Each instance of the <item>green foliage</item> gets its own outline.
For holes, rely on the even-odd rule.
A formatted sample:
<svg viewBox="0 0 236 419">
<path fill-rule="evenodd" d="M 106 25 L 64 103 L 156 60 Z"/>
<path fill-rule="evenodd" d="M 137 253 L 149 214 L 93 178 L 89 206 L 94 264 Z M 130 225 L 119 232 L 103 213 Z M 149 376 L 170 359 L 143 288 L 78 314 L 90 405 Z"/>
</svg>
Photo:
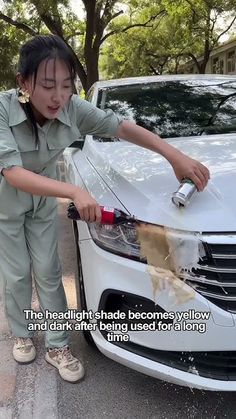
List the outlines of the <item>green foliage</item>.
<svg viewBox="0 0 236 419">
<path fill-rule="evenodd" d="M 182 35 L 182 29 L 184 24 L 179 17 L 162 16 L 154 21 L 150 27 L 140 27 L 131 29 L 128 31 L 109 38 L 103 50 L 100 62 L 100 66 L 103 77 L 108 78 L 123 77 L 143 75 L 161 74 L 168 70 L 169 73 L 174 73 L 176 66 L 176 60 L 181 52 L 185 50 L 187 41 Z M 143 10 L 139 17 L 139 21 L 143 21 L 147 20 L 148 14 L 148 10 Z M 120 21 L 120 28 L 124 26 L 123 17 Z M 152 10 L 152 14 L 156 14 L 160 9 Z"/>
<path fill-rule="evenodd" d="M 9 24 L 0 14 L 1 26 L 0 46 L 1 50 L 0 65 L 0 88 L 11 87 L 14 83 L 18 49 L 25 40 L 39 33 L 55 33 L 62 37 L 72 48 L 76 54 L 78 65 L 78 72 L 85 92 L 98 77 L 98 59 L 100 54 L 100 66 L 102 78 L 109 78 L 156 74 L 161 74 L 165 72 L 174 73 L 178 71 L 179 64 L 189 60 L 189 56 L 196 57 L 203 55 L 205 59 L 201 71 L 203 71 L 211 50 L 219 41 L 221 32 L 225 30 L 216 27 L 216 22 L 226 13 L 235 16 L 235 0 L 154 0 L 150 1 L 146 0 L 80 0 L 88 17 L 87 21 L 78 19 L 71 9 L 69 0 L 4 0 L 2 12 L 10 20 Z"/>
<path fill-rule="evenodd" d="M 8 89 L 16 87 L 16 83 L 15 79 L 17 70 L 17 58 L 19 46 L 21 43 L 25 42 L 26 38 L 26 34 L 24 32 L 18 33 L 16 38 L 16 32 L 14 28 L 2 21 L 1 26 L 0 49 L 1 50 L 0 59 L 0 89 Z"/>
<path fill-rule="evenodd" d="M 73 47 L 74 51 L 83 57 L 82 46 L 78 39 L 85 31 L 85 22 L 81 22 L 71 10 L 69 6 L 69 0 L 64 0 L 60 1 L 54 0 L 28 0 L 24 1 L 20 0 L 4 0 L 1 12 L 11 20 L 13 24 L 8 23 L 1 19 L 1 26 L 0 46 L 1 50 L 0 63 L 0 89 L 3 89 L 15 86 L 15 78 L 19 49 L 23 43 L 35 34 L 46 34 L 51 32 L 56 33 L 56 29 L 61 30 L 64 38 Z M 55 27 L 54 31 L 51 26 L 46 24 L 43 19 L 46 15 L 46 23 L 48 17 L 51 17 Z"/>
<path fill-rule="evenodd" d="M 165 10 L 165 14 L 151 22 L 151 27 L 143 27 L 132 29 L 125 33 L 121 33 L 108 39 L 102 53 L 100 64 L 103 77 L 109 78 L 135 76 L 146 74 L 162 74 L 162 72 L 173 73 L 180 71 L 179 65 L 183 64 L 191 58 L 203 56 L 204 60 L 199 68 L 199 72 L 204 72 L 207 61 L 211 50 L 219 44 L 220 36 L 227 28 L 228 23 L 222 28 L 216 23 L 224 16 L 225 12 L 229 12 L 232 20 L 235 15 L 235 0 L 221 1 L 223 0 L 163 0 L 150 3 L 144 1 L 139 2 L 133 0 L 129 3 L 134 7 L 141 3 L 142 7 L 135 16 L 135 22 L 144 22 L 146 18 L 156 14 L 161 10 Z M 116 30 L 124 28 L 124 21 L 121 19 L 116 19 Z"/>
</svg>

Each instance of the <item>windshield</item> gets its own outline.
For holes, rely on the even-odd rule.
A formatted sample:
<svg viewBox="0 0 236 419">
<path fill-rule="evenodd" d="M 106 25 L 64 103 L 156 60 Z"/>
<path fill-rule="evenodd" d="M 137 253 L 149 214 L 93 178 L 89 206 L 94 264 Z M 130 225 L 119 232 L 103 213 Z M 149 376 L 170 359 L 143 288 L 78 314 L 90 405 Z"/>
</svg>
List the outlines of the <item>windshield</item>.
<svg viewBox="0 0 236 419">
<path fill-rule="evenodd" d="M 110 108 L 123 118 L 132 120 L 164 138 L 192 136 L 208 134 L 219 134 L 236 132 L 236 80 L 219 79 L 209 80 L 198 80 L 182 80 L 164 81 L 141 84 L 127 85 L 105 88 L 100 90 L 98 98 L 98 107 L 105 109 Z"/>
</svg>

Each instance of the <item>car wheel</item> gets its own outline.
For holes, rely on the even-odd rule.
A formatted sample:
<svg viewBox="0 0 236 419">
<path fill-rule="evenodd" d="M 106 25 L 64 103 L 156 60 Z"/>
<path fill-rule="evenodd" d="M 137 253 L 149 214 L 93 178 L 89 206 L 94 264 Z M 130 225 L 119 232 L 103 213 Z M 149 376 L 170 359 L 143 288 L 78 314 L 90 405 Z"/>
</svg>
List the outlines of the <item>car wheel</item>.
<svg viewBox="0 0 236 419">
<path fill-rule="evenodd" d="M 75 282 L 76 286 L 77 307 L 80 301 L 80 307 L 81 311 L 83 310 L 87 311 L 87 306 L 84 285 L 82 268 L 82 264 L 80 250 L 78 244 L 78 230 L 76 222 L 73 221 L 73 228 L 75 243 L 76 248 L 77 268 L 77 277 Z M 89 345 L 96 346 L 93 339 L 90 331 L 83 330 L 83 334 L 85 339 Z"/>
</svg>

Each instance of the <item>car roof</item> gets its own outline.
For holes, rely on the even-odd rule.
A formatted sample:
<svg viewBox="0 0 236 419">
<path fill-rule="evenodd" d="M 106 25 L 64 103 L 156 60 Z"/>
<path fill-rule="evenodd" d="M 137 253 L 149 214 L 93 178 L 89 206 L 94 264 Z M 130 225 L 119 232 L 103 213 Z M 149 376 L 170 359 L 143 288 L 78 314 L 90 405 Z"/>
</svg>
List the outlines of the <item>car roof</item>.
<svg viewBox="0 0 236 419">
<path fill-rule="evenodd" d="M 221 79 L 222 80 L 231 79 L 236 81 L 236 75 L 232 75 L 210 74 L 180 74 L 178 75 L 165 75 L 149 76 L 133 77 L 116 79 L 108 80 L 98 81 L 93 84 L 93 87 L 100 88 L 119 86 L 123 86 L 133 84 L 142 84 L 163 81 L 188 80 L 210 80 L 212 81 Z"/>
</svg>

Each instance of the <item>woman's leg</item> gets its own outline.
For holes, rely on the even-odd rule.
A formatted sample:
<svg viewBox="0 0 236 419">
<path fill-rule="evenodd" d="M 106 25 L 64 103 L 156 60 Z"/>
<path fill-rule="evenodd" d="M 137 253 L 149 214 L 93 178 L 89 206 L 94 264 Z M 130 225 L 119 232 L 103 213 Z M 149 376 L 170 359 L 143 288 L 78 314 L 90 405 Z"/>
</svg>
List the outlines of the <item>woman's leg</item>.
<svg viewBox="0 0 236 419">
<path fill-rule="evenodd" d="M 57 210 L 56 200 L 50 197 L 48 198 L 41 198 L 40 202 L 34 214 L 34 218 L 26 215 L 26 237 L 32 261 L 32 266 L 36 283 L 40 306 L 43 311 L 47 310 L 51 312 L 65 312 L 67 309 L 67 304 L 64 289 L 62 282 L 61 268 L 58 253 L 58 233 Z M 47 352 L 45 357 L 46 361 L 58 369 L 62 378 L 71 382 L 75 382 L 83 378 L 84 374 L 84 368 L 80 361 L 72 355 L 68 346 L 69 334 L 68 330 L 61 330 L 53 331 L 48 329 L 46 332 L 46 342 Z M 56 321 L 55 324 L 63 326 L 64 321 Z M 53 320 L 47 322 L 49 327 Z"/>
<path fill-rule="evenodd" d="M 51 312 L 63 312 L 67 310 L 67 305 L 65 293 L 62 281 L 61 267 L 58 255 L 58 231 L 57 208 L 56 199 L 43 197 L 33 217 L 26 213 L 25 227 L 25 231 L 27 243 L 32 262 L 32 268 L 35 280 L 40 306 L 43 311 L 48 310 Z M 58 347 L 57 348 L 67 345 L 69 340 L 69 331 L 54 331 L 46 330 L 46 348 Z M 59 320 L 58 324 L 63 322 Z"/>
<path fill-rule="evenodd" d="M 3 218 L 0 221 L 0 278 L 3 283 L 5 306 L 5 312 L 11 330 L 14 336 L 27 338 L 33 336 L 33 332 L 27 329 L 30 320 L 26 320 L 24 310 L 31 310 L 32 285 L 30 259 L 25 237 L 24 224 L 24 215 L 16 217 L 18 218 L 9 220 Z"/>
</svg>

